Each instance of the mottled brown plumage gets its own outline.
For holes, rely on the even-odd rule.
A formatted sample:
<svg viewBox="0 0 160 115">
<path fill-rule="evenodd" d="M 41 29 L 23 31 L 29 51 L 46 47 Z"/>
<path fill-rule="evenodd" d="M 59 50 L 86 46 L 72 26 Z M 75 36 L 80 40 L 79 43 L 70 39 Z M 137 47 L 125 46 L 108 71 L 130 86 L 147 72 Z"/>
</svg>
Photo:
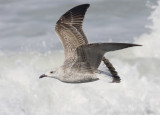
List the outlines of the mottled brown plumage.
<svg viewBox="0 0 160 115">
<path fill-rule="evenodd" d="M 63 15 L 60 18 L 57 22 L 56 24 L 55 31 L 59 37 L 61 41 L 65 51 L 65 58 L 69 58 L 69 57 L 73 56 L 76 49 L 78 47 L 82 45 L 88 44 L 88 42 L 87 38 L 82 29 L 82 25 L 83 21 L 86 11 L 89 6 L 89 4 L 83 4 L 85 5 L 80 5 L 76 7 L 75 7 L 68 11 Z"/>
<path fill-rule="evenodd" d="M 55 30 L 57 34 L 62 42 L 65 52 L 65 58 L 67 61 L 68 62 L 67 58 L 69 58 L 74 57 L 76 48 L 79 46 L 88 44 L 88 42 L 87 38 L 82 29 L 82 25 L 83 21 L 86 11 L 89 6 L 89 4 L 84 4 L 86 5 L 81 5 L 77 7 L 75 7 L 68 11 L 63 15 L 60 18 L 57 22 L 56 25 Z M 109 61 L 109 60 L 104 57 L 102 58 L 105 60 L 103 60 L 106 65 L 113 76 L 114 78 L 115 74 L 112 73 L 117 73 L 114 68 Z M 96 69 L 98 67 L 101 61 L 100 61 L 102 57 L 100 56 L 99 55 L 95 61 L 96 63 L 93 64 L 91 60 L 90 64 L 94 65 Z M 118 76 L 118 74 L 115 75 Z M 83 53 L 82 55 L 84 56 Z"/>
</svg>

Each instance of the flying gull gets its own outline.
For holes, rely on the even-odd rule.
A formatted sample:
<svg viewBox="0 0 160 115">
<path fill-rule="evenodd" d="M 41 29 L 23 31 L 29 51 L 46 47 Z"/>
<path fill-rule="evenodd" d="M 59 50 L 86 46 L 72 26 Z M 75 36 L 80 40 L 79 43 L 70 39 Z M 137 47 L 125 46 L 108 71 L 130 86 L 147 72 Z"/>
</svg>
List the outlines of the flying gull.
<svg viewBox="0 0 160 115">
<path fill-rule="evenodd" d="M 88 4 L 83 4 L 73 8 L 68 11 L 63 15 L 59 19 L 56 24 L 55 31 L 58 36 L 59 37 L 64 49 L 65 56 L 65 60 L 63 65 L 56 69 L 52 71 L 47 72 L 47 73 L 40 76 L 39 78 L 47 77 L 54 78 L 55 78 L 63 82 L 70 83 L 79 83 L 90 82 L 94 81 L 99 80 L 98 75 L 103 74 L 104 76 L 108 76 L 105 73 L 100 70 L 98 70 L 99 64 L 100 66 L 101 61 L 105 61 L 104 62 L 109 69 L 111 73 L 113 78 L 113 82 L 120 82 L 120 78 L 112 65 L 109 61 L 109 60 L 104 57 L 104 55 L 106 52 L 118 50 L 130 47 L 137 46 L 141 46 L 141 45 L 126 43 L 93 43 L 89 44 L 87 38 L 82 29 L 82 25 L 85 14 L 87 10 L 90 5 Z"/>
</svg>

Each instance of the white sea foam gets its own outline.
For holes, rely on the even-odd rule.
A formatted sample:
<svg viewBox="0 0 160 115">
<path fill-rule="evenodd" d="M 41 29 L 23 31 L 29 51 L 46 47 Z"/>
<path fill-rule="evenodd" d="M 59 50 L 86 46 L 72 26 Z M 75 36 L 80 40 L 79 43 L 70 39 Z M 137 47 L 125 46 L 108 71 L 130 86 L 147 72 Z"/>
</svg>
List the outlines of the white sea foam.
<svg viewBox="0 0 160 115">
<path fill-rule="evenodd" d="M 152 25 L 148 26 L 151 30 L 149 33 L 142 34 L 140 37 L 135 40 L 135 42 L 143 45 L 143 47 L 139 49 L 135 50 L 134 49 L 134 53 L 136 56 L 143 57 L 158 58 L 160 58 L 160 50 L 159 52 L 160 44 L 160 20 L 159 22 L 160 18 L 160 14 L 159 16 L 160 10 L 160 1 L 158 2 L 159 6 L 155 7 L 152 7 L 155 9 L 153 13 L 152 11 L 151 17 L 150 15 L 149 19 L 152 20 Z"/>
</svg>

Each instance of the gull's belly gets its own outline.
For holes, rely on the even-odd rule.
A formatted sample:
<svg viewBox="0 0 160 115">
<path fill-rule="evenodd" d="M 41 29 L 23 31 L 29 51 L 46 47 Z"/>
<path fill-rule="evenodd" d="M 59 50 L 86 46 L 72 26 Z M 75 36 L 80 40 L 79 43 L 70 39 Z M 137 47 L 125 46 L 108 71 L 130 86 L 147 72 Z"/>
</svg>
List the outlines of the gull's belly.
<svg viewBox="0 0 160 115">
<path fill-rule="evenodd" d="M 58 72 L 60 73 L 56 75 L 61 76 L 59 80 L 63 82 L 72 83 L 77 83 L 92 82 L 97 80 L 100 78 L 95 77 L 98 75 L 94 74 L 93 74 L 85 72 L 72 71 L 68 69 L 69 70 L 62 70 Z"/>
</svg>

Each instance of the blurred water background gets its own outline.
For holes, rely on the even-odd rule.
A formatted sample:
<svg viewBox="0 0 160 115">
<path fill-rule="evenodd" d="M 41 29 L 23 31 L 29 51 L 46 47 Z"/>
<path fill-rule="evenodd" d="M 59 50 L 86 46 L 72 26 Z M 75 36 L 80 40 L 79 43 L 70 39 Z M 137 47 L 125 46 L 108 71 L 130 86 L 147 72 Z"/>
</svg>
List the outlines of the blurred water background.
<svg viewBox="0 0 160 115">
<path fill-rule="evenodd" d="M 158 0 L 75 0 L 25 0 L 0 0 L 0 115 L 73 115 L 89 115 L 140 115 L 160 115 L 160 110 L 160 50 L 160 1 Z M 125 42 L 141 44 L 144 47 L 131 48 L 120 51 L 107 53 L 106 55 L 114 65 L 122 79 L 121 84 L 113 84 L 100 80 L 95 82 L 83 84 L 66 84 L 54 79 L 45 79 L 39 80 L 38 76 L 52 68 L 60 66 L 63 62 L 64 58 L 63 49 L 59 40 L 54 31 L 55 24 L 59 17 L 72 7 L 84 3 L 90 3 L 91 5 L 86 14 L 85 19 L 83 24 L 83 28 L 88 38 L 89 42 Z M 101 67 L 105 65 L 102 64 Z"/>
</svg>

